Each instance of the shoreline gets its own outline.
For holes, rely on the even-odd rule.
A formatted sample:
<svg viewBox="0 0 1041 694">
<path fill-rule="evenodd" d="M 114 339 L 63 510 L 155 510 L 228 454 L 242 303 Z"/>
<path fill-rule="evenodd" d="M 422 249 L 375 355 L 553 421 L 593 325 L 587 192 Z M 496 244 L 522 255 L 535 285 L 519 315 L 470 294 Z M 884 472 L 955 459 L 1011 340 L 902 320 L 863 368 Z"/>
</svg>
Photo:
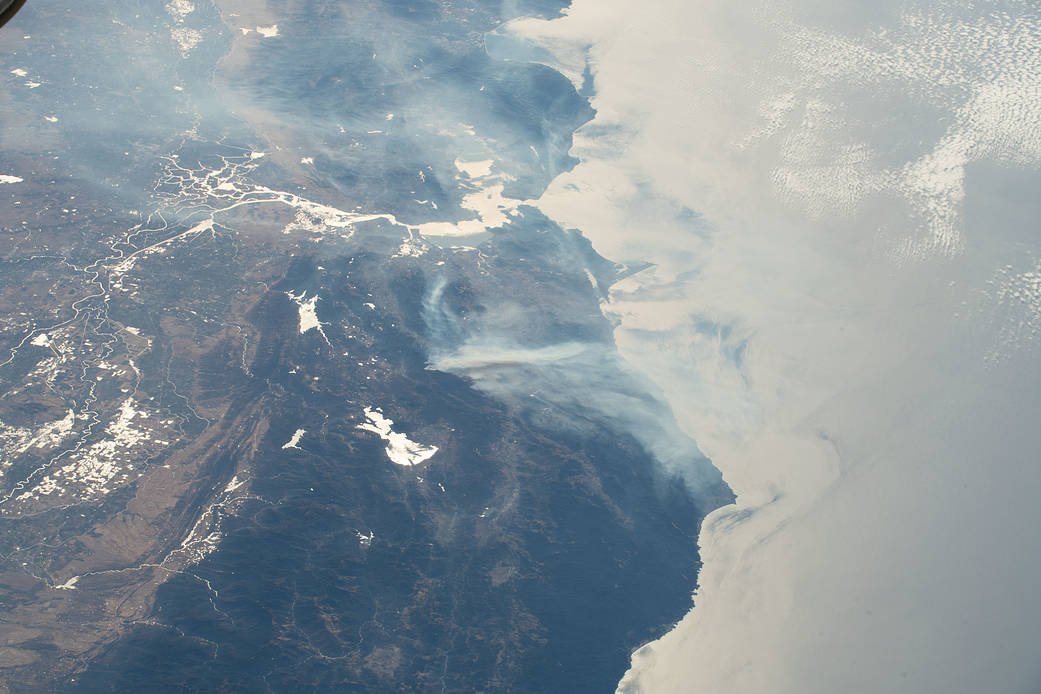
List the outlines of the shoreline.
<svg viewBox="0 0 1041 694">
<path fill-rule="evenodd" d="M 948 443 L 969 436 L 1014 456 L 1029 450 L 1037 436 L 981 414 L 977 402 L 987 399 L 1013 423 L 1031 396 L 994 396 L 1034 362 L 1038 341 L 1010 323 L 1009 292 L 1027 290 L 1034 260 L 1020 256 L 1016 215 L 1000 216 L 999 227 L 979 229 L 964 214 L 965 201 L 1016 208 L 1021 199 L 971 178 L 974 162 L 993 161 L 1029 177 L 1041 160 L 1032 135 L 1011 120 L 1001 127 L 972 62 L 991 63 L 1015 81 L 1041 54 L 1036 40 L 1016 47 L 1023 55 L 987 54 L 981 37 L 1001 31 L 1025 37 L 1040 19 L 1027 8 L 1007 19 L 922 4 L 903 14 L 883 8 L 874 16 L 834 17 L 797 5 L 759 14 L 707 0 L 689 6 L 666 0 L 635 16 L 616 3 L 576 1 L 562 20 L 513 22 L 522 39 L 551 52 L 574 74 L 584 56 L 595 77 L 595 120 L 577 131 L 572 154 L 582 163 L 557 179 L 535 205 L 562 226 L 578 228 L 600 254 L 617 261 L 648 260 L 657 265 L 614 286 L 604 311 L 619 322 L 614 337 L 624 359 L 662 388 L 682 427 L 702 447 L 739 499 L 706 518 L 699 543 L 703 563 L 693 609 L 668 636 L 638 650 L 618 691 L 826 692 L 868 680 L 876 690 L 913 691 L 982 674 L 936 667 L 937 658 L 967 662 L 969 644 L 986 651 L 987 639 L 947 626 L 943 643 L 930 644 L 925 635 L 946 622 L 962 593 L 946 580 L 957 561 L 947 548 L 959 542 L 982 562 L 988 542 L 960 522 L 965 508 L 986 519 L 993 504 L 1008 508 L 1009 492 L 994 490 L 978 459 Z M 869 79 L 880 80 L 915 118 L 878 113 Z M 969 98 L 929 92 L 929 81 L 948 74 L 962 80 Z M 1016 300 L 1017 321 L 1038 324 L 1041 298 Z M 1037 485 L 1022 464 L 1014 464 L 1024 505 Z M 912 595 L 934 595 L 913 621 L 902 621 Z M 839 638 L 833 613 L 863 612 Z M 894 629 L 915 648 L 894 652 L 887 645 Z M 968 36 L 957 51 L 946 41 L 954 30 Z M 983 121 L 1003 130 L 1004 141 L 976 125 Z M 1021 112 L 1031 124 L 1041 119 L 1035 104 Z M 1016 107 L 1030 102 L 1022 90 L 1007 98 Z M 930 46 L 948 63 L 928 64 Z M 675 67 L 665 80 L 658 66 L 666 61 Z M 1002 533 L 1021 533 L 1010 519 Z M 923 141 L 909 147 L 907 130 Z"/>
</svg>

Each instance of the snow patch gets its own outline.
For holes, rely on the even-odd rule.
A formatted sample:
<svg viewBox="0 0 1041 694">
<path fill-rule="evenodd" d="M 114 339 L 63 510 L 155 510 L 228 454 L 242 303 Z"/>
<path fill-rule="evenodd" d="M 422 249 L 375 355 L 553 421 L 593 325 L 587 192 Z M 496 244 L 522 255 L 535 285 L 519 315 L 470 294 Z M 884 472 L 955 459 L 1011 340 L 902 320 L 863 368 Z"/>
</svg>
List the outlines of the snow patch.
<svg viewBox="0 0 1041 694">
<path fill-rule="evenodd" d="M 37 500 L 50 494 L 71 495 L 81 500 L 96 499 L 129 482 L 140 474 L 135 468 L 135 461 L 143 459 L 144 448 L 153 451 L 158 447 L 165 447 L 170 443 L 157 437 L 161 430 L 156 428 L 160 423 L 152 420 L 148 411 L 136 408 L 132 397 L 128 397 L 120 406 L 116 416 L 105 429 L 106 438 L 76 452 L 68 458 L 68 463 L 45 477 L 34 487 L 17 496 L 15 500 L 23 502 Z M 42 429 L 29 445 L 38 445 L 46 438 L 51 442 L 60 442 L 71 432 L 75 421 L 75 414 L 70 410 L 65 418 Z M 71 489 L 62 485 L 72 485 Z"/>
<path fill-rule="evenodd" d="M 510 214 L 514 213 L 517 207 L 517 201 L 503 197 L 504 183 L 498 182 L 465 195 L 461 202 L 461 207 L 475 213 L 476 219 L 464 220 L 457 222 L 430 222 L 421 224 L 414 227 L 420 233 L 426 236 L 466 236 L 481 233 L 489 229 L 499 227 L 507 222 Z"/>
<path fill-rule="evenodd" d="M 186 16 L 195 10 L 195 6 L 188 0 L 170 0 L 165 7 L 168 13 L 179 23 L 183 22 Z"/>
<path fill-rule="evenodd" d="M 480 181 L 480 186 L 464 196 L 459 206 L 474 213 L 476 218 L 457 222 L 430 222 L 411 227 L 426 236 L 463 236 L 481 233 L 488 229 L 502 226 L 516 210 L 518 202 L 504 197 L 504 181 L 510 178 L 504 174 L 492 175 L 491 170 L 495 160 L 465 161 L 457 158 L 454 163 L 457 169 L 471 181 Z"/>
<path fill-rule="evenodd" d="M 464 161 L 457 158 L 454 162 L 457 169 L 471 178 L 479 178 L 491 175 L 491 168 L 495 161 L 491 159 L 478 161 Z"/>
<path fill-rule="evenodd" d="M 299 321 L 299 333 L 303 334 L 310 330 L 315 329 L 320 333 L 327 344 L 330 344 L 328 339 L 317 316 L 316 307 L 316 303 L 319 298 L 317 294 L 309 299 L 305 299 L 307 292 L 302 292 L 298 295 L 286 291 L 287 296 L 298 305 Z"/>
<path fill-rule="evenodd" d="M 403 242 L 396 253 L 392 257 L 396 258 L 403 257 L 417 257 L 426 253 L 429 247 L 419 239 L 414 237 L 410 237 Z"/>
<path fill-rule="evenodd" d="M 185 27 L 178 27 L 171 30 L 170 34 L 173 41 L 177 46 L 182 58 L 187 58 L 190 54 L 191 50 L 202 41 L 202 35 L 198 30 Z"/>
<path fill-rule="evenodd" d="M 80 577 L 78 576 L 74 576 L 61 585 L 55 585 L 54 588 L 58 590 L 76 590 L 76 584 Z"/>
<path fill-rule="evenodd" d="M 46 450 L 52 450 L 63 443 L 73 431 L 76 418 L 73 410 L 69 409 L 65 417 L 43 425 L 34 431 L 30 428 L 9 426 L 0 421 L 0 474 L 12 465 L 17 457 L 26 453 L 31 449 Z"/>
<path fill-rule="evenodd" d="M 289 441 L 285 443 L 282 447 L 283 450 L 292 448 L 300 450 L 298 445 L 303 436 L 307 431 L 303 429 L 297 429 L 292 436 Z"/>
<path fill-rule="evenodd" d="M 365 407 L 364 412 L 368 422 L 358 425 L 357 428 L 375 433 L 388 443 L 385 450 L 388 457 L 395 464 L 406 466 L 414 466 L 429 460 L 439 449 L 435 446 L 428 446 L 412 441 L 404 434 L 392 431 L 393 420 L 385 417 L 380 408 Z"/>
</svg>

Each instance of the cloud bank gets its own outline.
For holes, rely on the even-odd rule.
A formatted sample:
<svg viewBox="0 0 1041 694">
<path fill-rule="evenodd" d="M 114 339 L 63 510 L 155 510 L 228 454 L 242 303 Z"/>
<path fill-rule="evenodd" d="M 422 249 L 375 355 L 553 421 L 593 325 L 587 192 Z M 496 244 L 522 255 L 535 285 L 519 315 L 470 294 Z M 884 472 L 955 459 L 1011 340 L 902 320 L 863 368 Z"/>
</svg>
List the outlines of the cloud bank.
<svg viewBox="0 0 1041 694">
<path fill-rule="evenodd" d="M 1041 674 L 1032 650 L 1041 636 L 1041 603 L 1033 587 L 1041 579 L 1038 463 L 1041 362 L 1036 189 L 1041 181 L 1041 12 L 1027 2 L 776 3 L 658 0 L 638 11 L 621 2 L 577 0 L 564 19 L 514 21 L 508 28 L 515 40 L 578 83 L 587 63 L 594 73 L 596 119 L 578 131 L 572 153 L 583 163 L 557 179 L 537 204 L 549 217 L 582 230 L 601 254 L 616 261 L 647 260 L 656 265 L 613 286 L 606 310 L 620 321 L 614 337 L 628 365 L 656 381 L 682 426 L 723 472 L 739 501 L 709 517 L 700 539 L 704 564 L 694 610 L 671 634 L 637 652 L 621 691 L 830 692 L 1037 691 Z"/>
</svg>

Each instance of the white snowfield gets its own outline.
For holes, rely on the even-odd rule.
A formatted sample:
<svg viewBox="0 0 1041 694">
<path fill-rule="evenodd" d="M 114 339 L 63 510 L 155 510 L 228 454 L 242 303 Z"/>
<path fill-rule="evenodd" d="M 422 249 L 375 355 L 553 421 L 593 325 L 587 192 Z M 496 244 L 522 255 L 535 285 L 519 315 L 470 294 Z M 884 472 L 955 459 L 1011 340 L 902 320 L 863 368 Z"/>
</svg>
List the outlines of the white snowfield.
<svg viewBox="0 0 1041 694">
<path fill-rule="evenodd" d="M 292 448 L 299 449 L 298 445 L 304 434 L 306 434 L 306 430 L 302 429 L 297 429 L 292 436 L 289 441 L 285 443 L 282 447 L 283 450 Z"/>
<path fill-rule="evenodd" d="M 457 169 L 462 172 L 472 179 L 484 177 L 490 175 L 494 160 L 490 159 L 475 161 L 465 161 L 457 158 L 454 163 Z"/>
<path fill-rule="evenodd" d="M 505 224 L 516 211 L 519 201 L 503 197 L 505 176 L 492 174 L 494 160 L 468 161 L 457 159 L 455 165 L 460 174 L 465 174 L 466 180 L 471 187 L 471 192 L 464 195 L 461 204 L 462 208 L 474 213 L 476 218 L 454 222 L 429 222 L 409 226 L 424 236 L 442 237 L 465 236 L 478 234 Z"/>
<path fill-rule="evenodd" d="M 395 464 L 406 466 L 413 466 L 418 465 L 430 459 L 439 449 L 435 446 L 427 446 L 410 440 L 406 435 L 392 430 L 393 420 L 385 417 L 380 408 L 365 407 L 364 412 L 368 422 L 358 425 L 357 428 L 375 433 L 388 443 L 385 450 L 388 457 Z"/>
<path fill-rule="evenodd" d="M 293 302 L 297 304 L 299 313 L 299 333 L 303 334 L 310 330 L 315 329 L 320 333 L 328 345 L 329 341 L 322 327 L 322 322 L 318 320 L 316 306 L 319 297 L 317 294 L 309 299 L 305 299 L 307 292 L 302 292 L 298 295 L 291 292 L 286 292 L 286 294 Z"/>
</svg>

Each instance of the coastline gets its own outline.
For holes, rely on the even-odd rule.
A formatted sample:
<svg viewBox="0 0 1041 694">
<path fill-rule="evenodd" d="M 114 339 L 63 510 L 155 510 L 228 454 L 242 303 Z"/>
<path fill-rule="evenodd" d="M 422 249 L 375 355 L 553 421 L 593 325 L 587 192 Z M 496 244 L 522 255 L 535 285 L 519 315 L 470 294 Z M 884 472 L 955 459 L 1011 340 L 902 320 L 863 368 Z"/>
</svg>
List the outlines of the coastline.
<svg viewBox="0 0 1041 694">
<path fill-rule="evenodd" d="M 1024 255 L 1025 181 L 998 188 L 973 175 L 979 166 L 1007 167 L 1003 182 L 1036 180 L 1041 150 L 1024 124 L 1002 119 L 974 65 L 985 64 L 1016 84 L 1005 98 L 1029 124 L 1041 118 L 1029 99 L 1029 68 L 1041 54 L 1036 41 L 988 55 L 987 35 L 1030 36 L 1039 18 L 1023 5 L 1009 18 L 920 3 L 908 8 L 861 8 L 845 17 L 793 3 L 771 11 L 727 7 L 719 2 L 660 2 L 635 16 L 619 4 L 576 1 L 562 20 L 512 22 L 509 30 L 552 55 L 573 82 L 587 65 L 594 73 L 596 118 L 577 132 L 572 152 L 581 162 L 534 203 L 563 226 L 578 228 L 606 258 L 656 263 L 613 286 L 604 311 L 618 322 L 614 337 L 624 359 L 662 388 L 682 427 L 721 471 L 739 500 L 707 517 L 699 543 L 703 563 L 693 610 L 665 638 L 639 649 L 618 691 L 826 692 L 859 687 L 912 692 L 999 677 L 1018 692 L 1031 675 L 1021 640 L 1003 670 L 970 668 L 972 653 L 989 652 L 999 622 L 972 609 L 973 631 L 955 622 L 966 587 L 953 580 L 965 555 L 986 566 L 990 534 L 1015 535 L 1031 524 L 1029 511 L 995 518 L 992 507 L 1028 506 L 1038 484 L 1025 455 L 1039 443 L 1022 415 L 1037 405 L 1031 373 L 1038 354 L 1037 334 L 1041 297 L 1030 283 L 1038 251 Z M 1041 574 L 1033 563 L 1018 571 L 1014 552 L 997 558 L 1008 601 L 1033 606 L 1024 577 Z M 996 488 L 983 460 L 989 457 L 1019 488 Z M 1003 603 L 999 612 L 1018 634 L 1037 631 Z M 987 226 L 972 212 L 1010 208 Z M 989 584 L 979 576 L 969 582 L 971 594 L 988 594 Z M 940 78 L 961 81 L 949 93 L 934 87 Z M 1022 538 L 1031 547 L 1041 544 L 1036 532 Z"/>
</svg>

